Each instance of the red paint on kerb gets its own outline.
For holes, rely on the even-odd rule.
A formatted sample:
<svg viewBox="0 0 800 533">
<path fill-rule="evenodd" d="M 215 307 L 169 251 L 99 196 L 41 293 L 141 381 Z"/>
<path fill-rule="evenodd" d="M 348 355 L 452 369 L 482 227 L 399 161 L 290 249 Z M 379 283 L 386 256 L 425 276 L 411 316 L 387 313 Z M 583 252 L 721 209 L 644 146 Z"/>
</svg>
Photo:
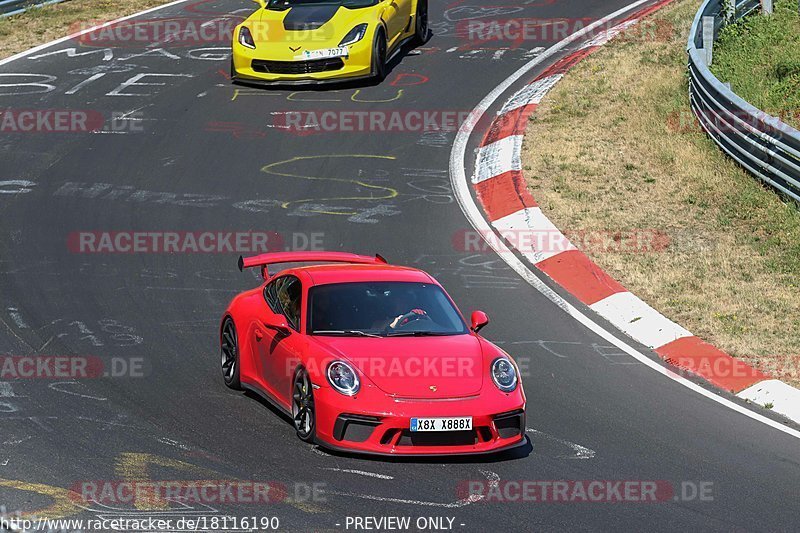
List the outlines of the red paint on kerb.
<svg viewBox="0 0 800 533">
<path fill-rule="evenodd" d="M 486 146 L 493 143 L 513 135 L 522 135 L 525 130 L 528 118 L 537 108 L 537 104 L 529 104 L 518 108 L 495 118 L 482 142 L 482 146 Z"/>
<path fill-rule="evenodd" d="M 614 294 L 627 291 L 622 285 L 606 273 L 583 253 L 576 250 L 569 250 L 539 262 L 536 266 L 584 304 L 591 305 Z"/>
<path fill-rule="evenodd" d="M 528 207 L 536 207 L 537 205 L 530 193 L 521 171 L 510 171 L 475 184 L 476 194 L 489 220 L 494 221 Z"/>
<path fill-rule="evenodd" d="M 739 360 L 734 358 L 710 344 L 695 336 L 677 339 L 654 350 L 669 363 L 703 378 L 715 385 L 723 389 L 734 392 L 739 392 L 758 382 L 769 379 L 769 376 Z"/>
</svg>

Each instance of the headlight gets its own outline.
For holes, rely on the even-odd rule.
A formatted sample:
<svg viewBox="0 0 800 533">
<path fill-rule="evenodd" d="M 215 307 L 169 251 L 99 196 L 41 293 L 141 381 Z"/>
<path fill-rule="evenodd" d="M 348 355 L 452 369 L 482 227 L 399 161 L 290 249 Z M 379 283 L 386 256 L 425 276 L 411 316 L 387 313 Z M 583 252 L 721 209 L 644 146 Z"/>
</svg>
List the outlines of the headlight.
<svg viewBox="0 0 800 533">
<path fill-rule="evenodd" d="M 517 373 L 515 368 L 511 361 L 504 357 L 499 357 L 493 361 L 491 368 L 492 377 L 495 384 L 502 392 L 512 392 L 516 387 L 518 382 Z"/>
<path fill-rule="evenodd" d="M 340 47 L 351 45 L 361 40 L 365 35 L 369 24 L 364 23 L 360 24 L 351 30 L 343 39 L 339 44 L 339 48 Z"/>
<path fill-rule="evenodd" d="M 354 369 L 347 363 L 343 361 L 334 361 L 328 366 L 327 373 L 328 380 L 332 387 L 340 393 L 345 395 L 352 396 L 356 394 L 360 388 L 360 383 L 357 375 Z"/>
<path fill-rule="evenodd" d="M 244 46 L 250 48 L 255 49 L 256 47 L 254 40 L 249 28 L 242 26 L 239 31 L 239 42 Z"/>
</svg>

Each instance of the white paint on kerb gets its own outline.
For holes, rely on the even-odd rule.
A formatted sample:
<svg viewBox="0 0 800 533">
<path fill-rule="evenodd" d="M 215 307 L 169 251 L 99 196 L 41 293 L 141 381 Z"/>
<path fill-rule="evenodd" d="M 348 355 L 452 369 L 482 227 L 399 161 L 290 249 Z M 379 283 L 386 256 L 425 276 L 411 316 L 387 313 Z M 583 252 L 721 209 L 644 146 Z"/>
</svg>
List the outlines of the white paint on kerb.
<svg viewBox="0 0 800 533">
<path fill-rule="evenodd" d="M 738 393 L 739 397 L 761 405 L 772 405 L 772 410 L 797 421 L 800 420 L 800 390 L 776 379 L 770 379 L 758 383 Z"/>
<path fill-rule="evenodd" d="M 503 173 L 511 171 L 521 171 L 522 167 L 520 157 L 523 135 L 512 135 L 480 148 L 478 151 L 478 171 L 477 175 L 473 180 L 474 184 L 494 177 Z"/>
<path fill-rule="evenodd" d="M 540 207 L 532 207 L 523 209 L 492 222 L 493 226 L 518 250 L 529 260 L 535 264 L 566 251 L 572 250 L 576 248 L 541 211 Z"/>
<path fill-rule="evenodd" d="M 664 316 L 632 293 L 626 291 L 613 294 L 589 306 L 594 311 L 632 338 L 652 349 L 660 347 L 681 338 L 692 336 L 692 333 Z"/>
<path fill-rule="evenodd" d="M 538 105 L 544 96 L 559 81 L 563 78 L 563 73 L 554 75 L 539 79 L 528 85 L 519 91 L 504 105 L 499 114 L 502 115 L 523 107 L 530 105 Z"/>
</svg>

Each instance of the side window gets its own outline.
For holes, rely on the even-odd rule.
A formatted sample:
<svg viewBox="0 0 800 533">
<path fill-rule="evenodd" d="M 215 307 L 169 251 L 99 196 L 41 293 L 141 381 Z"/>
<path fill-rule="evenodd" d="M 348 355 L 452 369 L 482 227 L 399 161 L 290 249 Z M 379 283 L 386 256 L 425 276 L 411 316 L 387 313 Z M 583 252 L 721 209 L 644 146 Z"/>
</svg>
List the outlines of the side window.
<svg viewBox="0 0 800 533">
<path fill-rule="evenodd" d="M 272 312 L 278 314 L 282 314 L 282 313 L 278 299 L 277 292 L 279 285 L 284 282 L 285 278 L 278 278 L 280 279 L 274 280 L 265 286 L 264 291 L 264 297 Z"/>
<path fill-rule="evenodd" d="M 292 328 L 299 331 L 302 288 L 299 280 L 292 276 L 288 276 L 275 281 L 277 281 L 276 289 L 277 299 L 283 314 Z"/>
</svg>

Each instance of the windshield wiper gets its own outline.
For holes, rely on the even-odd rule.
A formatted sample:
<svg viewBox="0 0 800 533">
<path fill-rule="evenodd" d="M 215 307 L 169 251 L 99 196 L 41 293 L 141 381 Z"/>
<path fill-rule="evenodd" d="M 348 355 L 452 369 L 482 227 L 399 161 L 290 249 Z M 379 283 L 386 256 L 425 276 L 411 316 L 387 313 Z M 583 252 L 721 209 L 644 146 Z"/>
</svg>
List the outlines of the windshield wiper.
<svg viewBox="0 0 800 533">
<path fill-rule="evenodd" d="M 391 333 L 387 335 L 388 337 L 411 336 L 420 336 L 418 337 L 427 336 L 447 336 L 454 335 L 451 333 L 444 332 L 422 331 L 413 331 L 409 332 L 403 332 Z"/>
<path fill-rule="evenodd" d="M 313 334 L 326 335 L 343 335 L 358 336 L 376 338 L 382 338 L 378 335 L 377 335 L 358 330 L 318 330 L 313 332 Z"/>
</svg>

